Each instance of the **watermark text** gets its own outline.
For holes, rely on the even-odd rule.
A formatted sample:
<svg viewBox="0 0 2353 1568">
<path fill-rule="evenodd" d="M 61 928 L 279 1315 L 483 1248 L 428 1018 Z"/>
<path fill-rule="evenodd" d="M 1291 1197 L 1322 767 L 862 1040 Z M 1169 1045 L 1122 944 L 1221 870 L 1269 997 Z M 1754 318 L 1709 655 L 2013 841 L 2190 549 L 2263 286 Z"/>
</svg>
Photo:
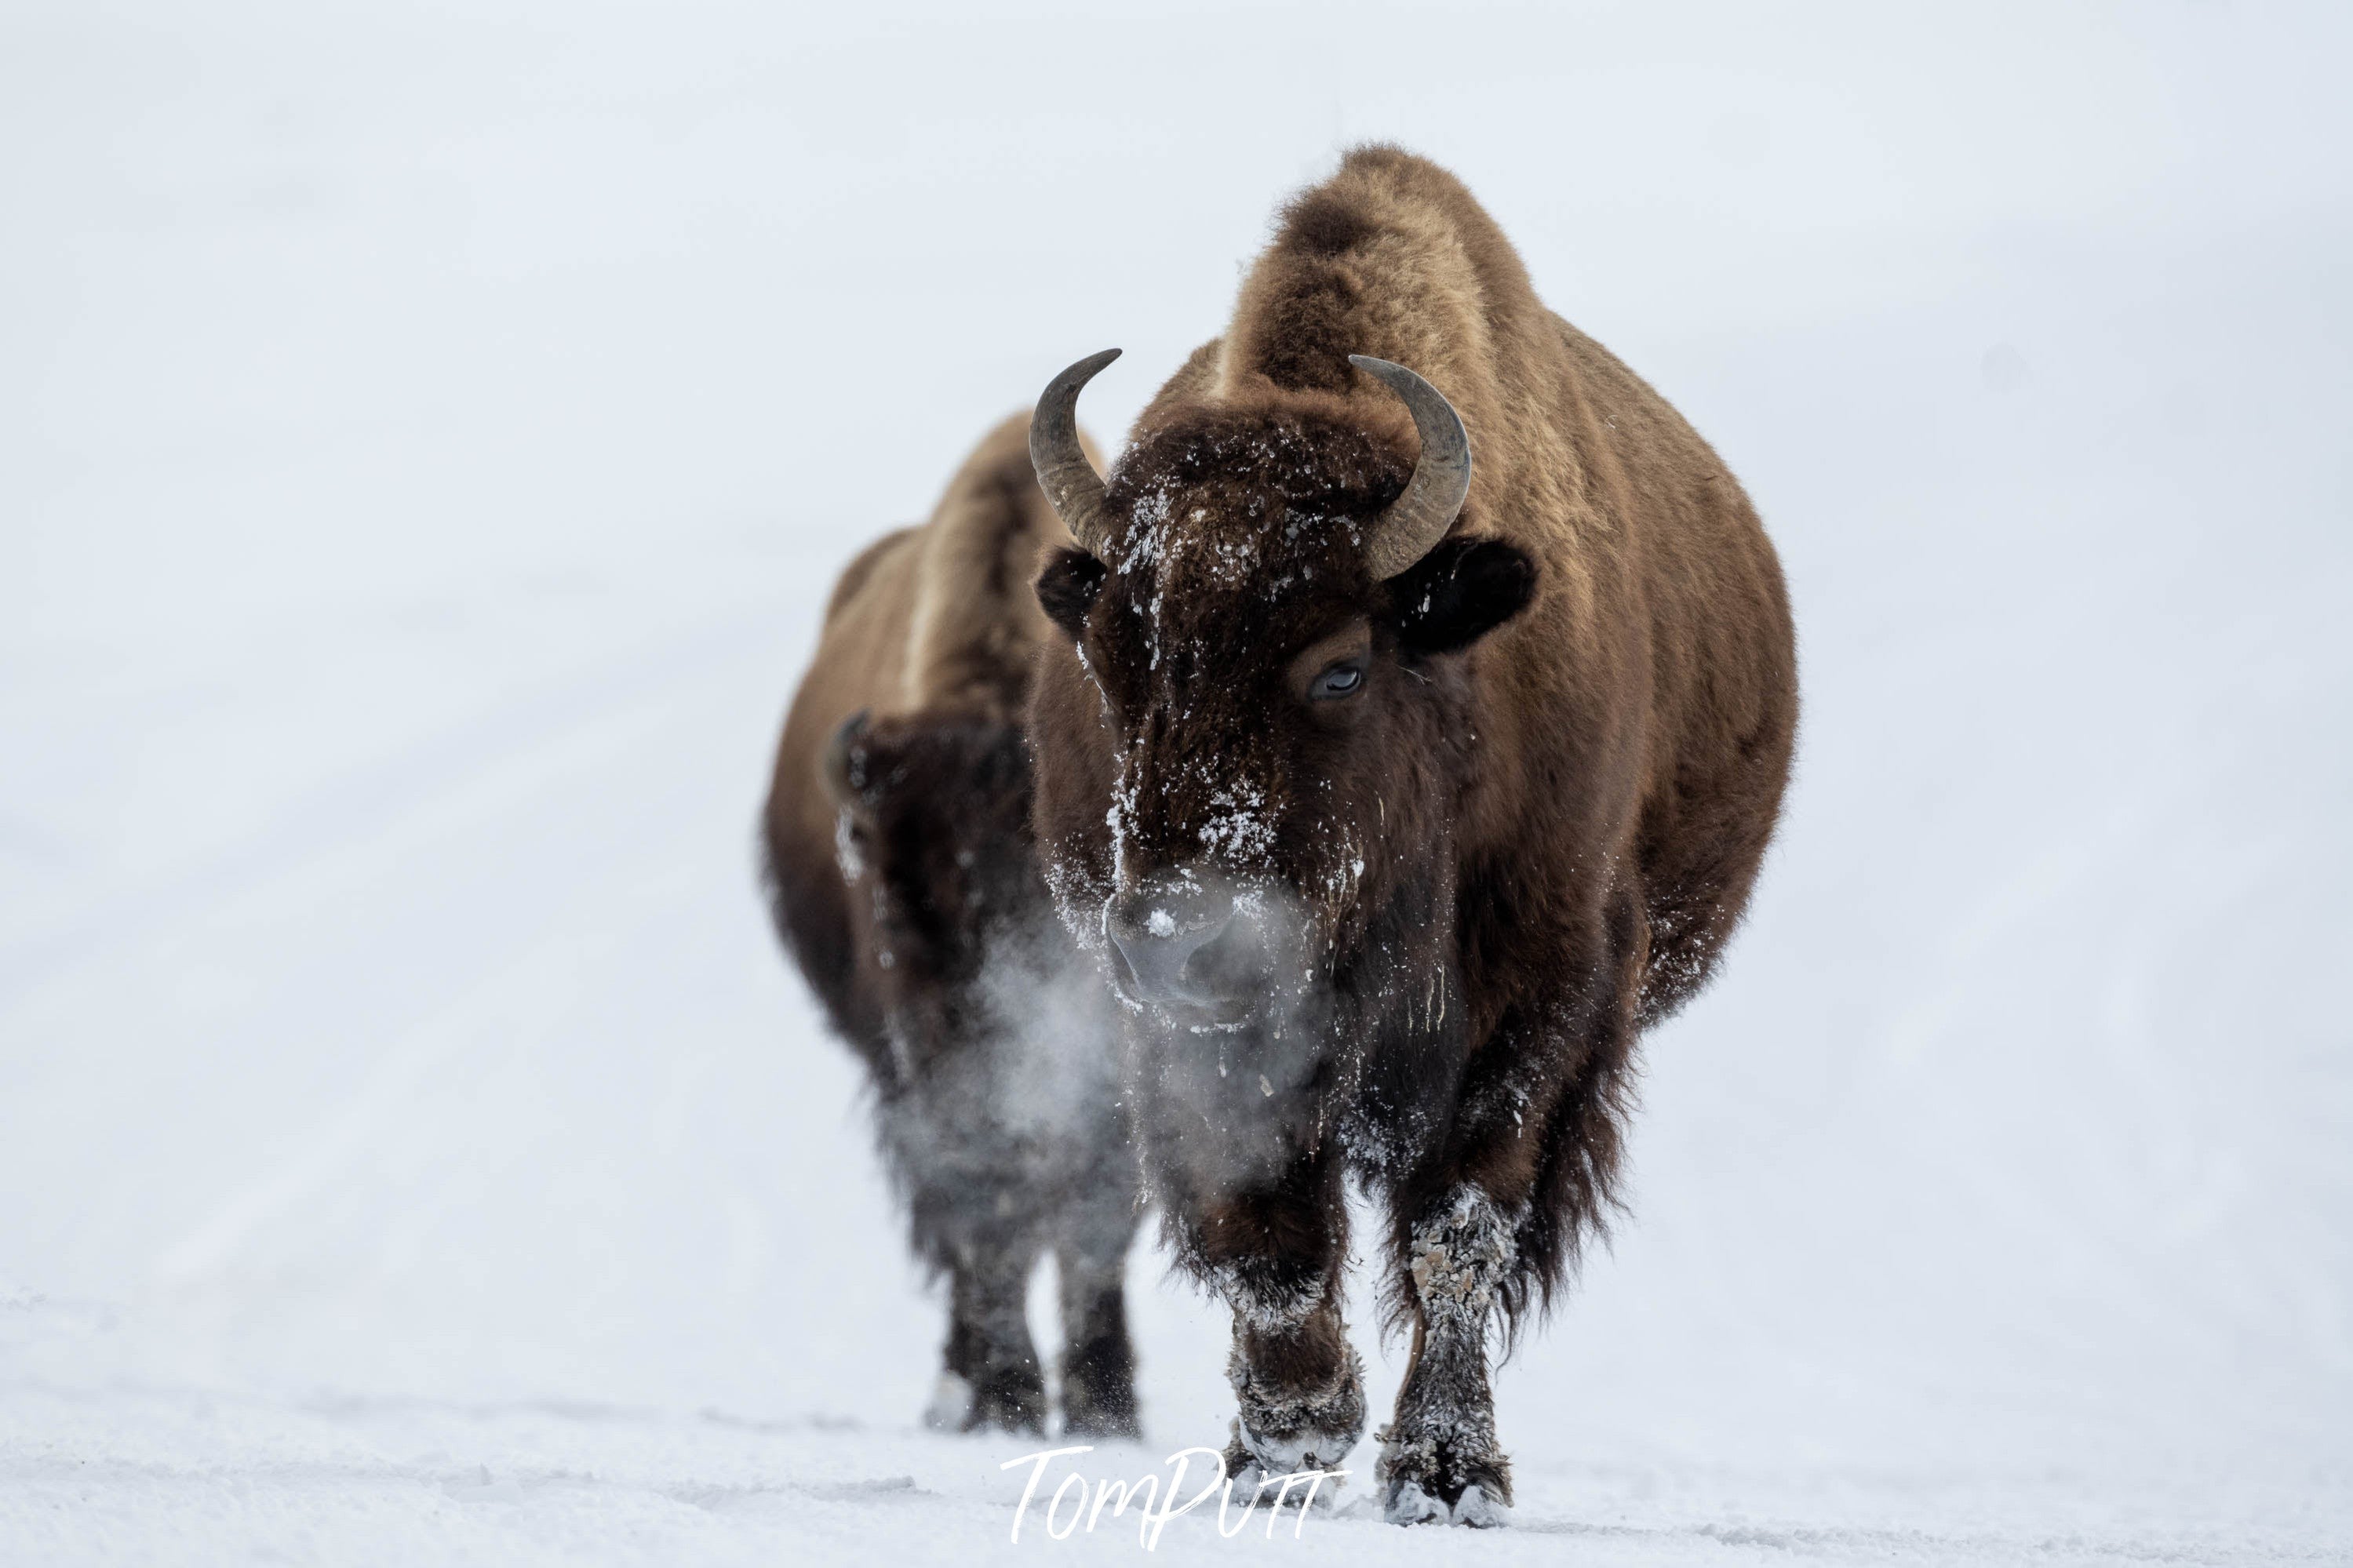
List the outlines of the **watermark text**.
<svg viewBox="0 0 2353 1568">
<path fill-rule="evenodd" d="M 1235 1502 L 1233 1481 L 1229 1478 L 1223 1453 L 1212 1447 L 1190 1447 L 1168 1456 L 1165 1489 L 1162 1477 L 1153 1473 L 1132 1482 L 1107 1479 L 1092 1482 L 1073 1467 L 1050 1491 L 1038 1521 L 1050 1540 L 1065 1540 L 1082 1530 L 1093 1533 L 1108 1510 L 1116 1529 L 1133 1504 L 1136 1510 L 1139 1545 L 1155 1552 L 1168 1522 L 1218 1497 L 1218 1529 L 1222 1537 L 1239 1536 L 1261 1500 L 1273 1491 L 1264 1530 L 1270 1540 L 1286 1505 L 1294 1503 L 1293 1536 L 1301 1535 L 1306 1515 L 1323 1484 L 1346 1477 L 1345 1469 L 1311 1469 L 1262 1478 L 1242 1503 L 1230 1526 L 1227 1521 Z M 1003 1463 L 1000 1469 L 1030 1467 L 1013 1520 L 1010 1539 L 1018 1544 L 1028 1514 L 1055 1461 L 1090 1453 L 1092 1446 L 1075 1446 L 1039 1451 Z M 1188 1498 L 1183 1492 L 1196 1459 L 1206 1458 L 1215 1470 Z"/>
</svg>

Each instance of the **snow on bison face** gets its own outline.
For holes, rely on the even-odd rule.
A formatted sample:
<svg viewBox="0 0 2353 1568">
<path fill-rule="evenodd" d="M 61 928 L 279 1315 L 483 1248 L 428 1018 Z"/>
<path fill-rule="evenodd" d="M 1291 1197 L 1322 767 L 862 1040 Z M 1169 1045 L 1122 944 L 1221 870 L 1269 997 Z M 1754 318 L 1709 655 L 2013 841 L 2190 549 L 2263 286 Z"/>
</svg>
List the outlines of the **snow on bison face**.
<svg viewBox="0 0 2353 1568">
<path fill-rule="evenodd" d="M 1105 488 L 1095 552 L 1066 549 L 1050 560 L 1038 584 L 1041 604 L 1077 647 L 1075 659 L 1049 658 L 1031 720 L 1039 766 L 1039 828 L 1051 881 L 1072 929 L 1104 951 L 1124 995 L 1191 1028 L 1234 1028 L 1332 977 L 1360 952 L 1374 919 L 1403 899 L 1447 920 L 1448 821 L 1474 749 L 1464 650 L 1529 602 L 1535 570 L 1520 551 L 1490 538 L 1448 537 L 1386 582 L 1367 570 L 1367 536 L 1407 485 L 1413 461 L 1350 423 L 1296 412 L 1210 409 L 1147 435 Z"/>
</svg>

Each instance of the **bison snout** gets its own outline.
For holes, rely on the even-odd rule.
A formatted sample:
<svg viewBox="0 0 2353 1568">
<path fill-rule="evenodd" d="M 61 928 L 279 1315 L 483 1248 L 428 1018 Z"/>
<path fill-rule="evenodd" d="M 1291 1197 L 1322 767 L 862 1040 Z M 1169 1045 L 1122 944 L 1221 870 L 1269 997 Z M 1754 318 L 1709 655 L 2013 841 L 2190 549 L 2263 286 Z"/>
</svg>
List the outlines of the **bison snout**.
<svg viewBox="0 0 2353 1568">
<path fill-rule="evenodd" d="M 1236 909 L 1229 894 L 1189 876 L 1156 875 L 1113 900 L 1107 917 L 1108 934 L 1125 967 L 1129 984 L 1138 1000 L 1209 1008 L 1228 1001 L 1198 960 L 1232 922 Z"/>
</svg>

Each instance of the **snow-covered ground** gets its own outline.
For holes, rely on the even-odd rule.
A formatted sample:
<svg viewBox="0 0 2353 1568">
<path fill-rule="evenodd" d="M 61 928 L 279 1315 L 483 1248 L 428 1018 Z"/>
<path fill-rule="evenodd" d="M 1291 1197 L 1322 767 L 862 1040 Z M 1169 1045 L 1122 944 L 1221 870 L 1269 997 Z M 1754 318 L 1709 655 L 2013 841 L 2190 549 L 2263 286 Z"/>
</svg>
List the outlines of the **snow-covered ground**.
<svg viewBox="0 0 2353 1568">
<path fill-rule="evenodd" d="M 864 538 L 923 510 L 970 440 L 1080 352 L 1127 348 L 1088 402 L 1106 435 L 1220 318 L 1274 202 L 1354 138 L 1394 136 L 1457 167 L 1517 238 L 1548 300 L 1653 378 L 1746 478 L 1784 550 L 1800 619 L 1809 710 L 1786 833 L 1722 982 L 1649 1045 L 1632 1221 L 1499 1382 L 1522 1503 L 1511 1532 L 1405 1532 L 1343 1513 L 1227 1542 L 1198 1515 L 1170 1524 L 1161 1554 L 1394 1562 L 2325 1562 L 2353 1555 L 2353 180 L 2344 7 L 2180 5 L 1522 9 L 944 7 L 113 5 L 19 0 L 0 14 L 0 1562 L 839 1562 L 1134 1553 L 1132 1528 L 1008 1542 L 1027 1444 L 920 1432 L 942 1315 L 902 1256 L 849 1066 L 776 952 L 753 890 L 749 832 L 769 746 L 832 573 Z M 1142 1250 L 1134 1266 L 1149 1443 L 1077 1460 L 1091 1479 L 1134 1478 L 1223 1431 L 1222 1325 Z"/>
</svg>

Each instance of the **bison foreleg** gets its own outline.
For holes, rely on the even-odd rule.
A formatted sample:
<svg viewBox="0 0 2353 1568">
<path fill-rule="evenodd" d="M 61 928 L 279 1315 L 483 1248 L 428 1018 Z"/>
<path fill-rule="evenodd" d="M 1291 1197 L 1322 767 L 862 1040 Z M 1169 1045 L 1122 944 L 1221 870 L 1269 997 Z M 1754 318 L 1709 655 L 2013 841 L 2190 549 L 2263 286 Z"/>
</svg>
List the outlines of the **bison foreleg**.
<svg viewBox="0 0 2353 1568">
<path fill-rule="evenodd" d="M 1466 1079 L 1448 1147 L 1422 1178 L 1395 1194 L 1405 1289 L 1416 1327 L 1414 1352 L 1384 1445 L 1379 1469 L 1389 1519 L 1407 1523 L 1446 1519 L 1476 1526 L 1502 1522 L 1511 1500 L 1510 1468 L 1497 1443 L 1485 1349 L 1489 1327 L 1530 1305 L 1560 1279 L 1609 1206 L 1618 1168 L 1626 1066 L 1634 1037 L 1635 1003 L 1648 949 L 1648 926 L 1639 902 L 1629 893 L 1613 900 L 1585 969 L 1602 980 L 1558 1009 L 1559 1026 L 1491 1043 Z"/>
<path fill-rule="evenodd" d="M 928 1416 L 932 1425 L 952 1430 L 998 1429 L 1036 1434 L 1043 1429 L 1045 1401 L 1042 1371 L 1026 1320 L 1027 1282 L 1034 1255 L 1020 1247 L 976 1247 L 964 1248 L 954 1265 L 950 1333 L 945 1351 L 945 1368 Z"/>
<path fill-rule="evenodd" d="M 1065 1436 L 1134 1439 L 1140 1435 L 1134 1384 L 1134 1356 L 1128 1331 L 1124 1292 L 1125 1254 L 1135 1224 L 1134 1208 L 1124 1191 L 1113 1189 L 1116 1205 L 1096 1205 L 1102 1212 L 1083 1212 L 1056 1247 L 1064 1344 L 1060 1373 Z"/>
<path fill-rule="evenodd" d="M 1348 1342 L 1338 1305 L 1324 1300 L 1296 1323 L 1252 1323 L 1240 1309 L 1228 1373 L 1239 1406 L 1226 1456 L 1229 1472 L 1237 1479 L 1236 1496 L 1247 1497 L 1259 1480 L 1315 1469 L 1335 1470 L 1362 1437 L 1366 1419 L 1361 1360 Z"/>
<path fill-rule="evenodd" d="M 1482 1526 L 1503 1522 L 1512 1500 L 1509 1465 L 1497 1442 L 1486 1354 L 1488 1326 L 1498 1316 L 1502 1289 L 1518 1263 L 1517 1216 L 1504 1211 L 1476 1184 L 1457 1185 L 1442 1206 L 1413 1228 L 1409 1258 L 1416 1329 L 1412 1358 L 1391 1424 L 1379 1434 L 1382 1447 L 1377 1468 L 1388 1520 L 1399 1524 L 1448 1521 Z"/>
<path fill-rule="evenodd" d="M 1348 1342 L 1340 1300 L 1346 1225 L 1335 1163 L 1310 1158 L 1283 1186 L 1221 1203 L 1189 1227 L 1188 1262 L 1233 1309 L 1234 1338 L 1228 1373 L 1239 1406 L 1226 1458 L 1240 1497 L 1259 1479 L 1310 1469 L 1336 1469 L 1363 1436 L 1366 1418 L 1361 1362 Z"/>
</svg>

